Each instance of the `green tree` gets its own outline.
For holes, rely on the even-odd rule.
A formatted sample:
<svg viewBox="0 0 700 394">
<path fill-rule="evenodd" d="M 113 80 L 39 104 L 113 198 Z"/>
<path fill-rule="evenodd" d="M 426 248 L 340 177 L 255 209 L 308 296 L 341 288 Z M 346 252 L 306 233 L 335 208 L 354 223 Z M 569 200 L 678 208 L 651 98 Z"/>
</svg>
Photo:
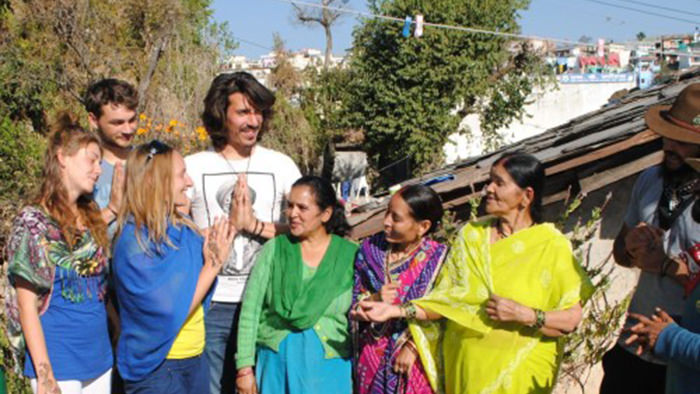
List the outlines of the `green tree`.
<svg viewBox="0 0 700 394">
<path fill-rule="evenodd" d="M 468 113 L 479 113 L 487 146 L 497 147 L 503 140 L 495 131 L 511 120 L 522 116 L 527 97 L 535 87 L 543 84 L 550 71 L 529 44 L 515 43 L 505 37 L 430 27 L 426 27 L 424 36 L 404 38 L 401 34 L 402 24 L 380 19 L 367 19 L 354 31 L 354 48 L 350 64 L 352 75 L 346 108 L 348 120 L 352 126 L 364 128 L 365 134 L 365 147 L 371 165 L 376 169 L 396 161 L 409 160 L 414 172 L 421 173 L 443 165 L 442 148 L 450 134 L 457 132 L 460 120 Z M 371 0 L 368 8 L 374 13 L 402 18 L 406 15 L 423 14 L 427 22 L 472 27 L 503 32 L 518 32 L 518 12 L 528 6 L 529 0 Z"/>
<path fill-rule="evenodd" d="M 141 93 L 141 108 L 159 121 L 174 119 L 193 128 L 198 121 L 202 100 L 209 84 L 218 71 L 220 60 L 234 45 L 225 25 L 215 24 L 211 17 L 210 0 L 130 0 L 101 2 L 92 0 L 0 0 L 0 149 L 0 245 L 5 245 L 12 218 L 32 194 L 39 178 L 47 121 L 57 110 L 68 109 L 82 113 L 81 95 L 87 85 L 98 78 L 107 77 L 123 78 L 135 84 Z M 9 393 L 31 393 L 25 378 L 14 373 L 18 366 L 13 361 L 4 332 L 0 328 L 0 367 L 6 372 Z M 4 254 L 0 254 L 0 268 L 6 269 Z"/>
<path fill-rule="evenodd" d="M 285 47 L 285 43 L 278 33 L 273 33 L 273 50 L 275 54 L 275 60 L 276 64 L 272 71 L 268 77 L 268 83 L 271 89 L 275 90 L 286 97 L 289 98 L 298 93 L 303 83 L 303 77 L 302 73 L 295 69 L 289 60 L 289 52 Z"/>
<path fill-rule="evenodd" d="M 273 39 L 276 65 L 272 70 L 267 79 L 268 84 L 275 92 L 276 102 L 273 108 L 274 115 L 267 133 L 262 136 L 261 145 L 283 152 L 291 157 L 298 166 L 303 174 L 313 174 L 317 172 L 318 162 L 323 142 L 323 136 L 318 129 L 312 126 L 305 116 L 304 111 L 299 104 L 302 87 L 305 83 L 305 76 L 292 65 L 289 60 L 289 54 L 280 35 L 275 32 Z"/>
<path fill-rule="evenodd" d="M 643 32 L 641 31 L 637 33 L 636 37 L 638 41 L 642 41 L 646 38 L 646 34 Z"/>
<path fill-rule="evenodd" d="M 13 120 L 30 119 L 35 130 L 45 130 L 46 117 L 57 109 L 69 109 L 80 110 L 82 93 L 89 83 L 103 77 L 119 77 L 135 83 L 141 95 L 141 108 L 158 118 L 167 117 L 193 122 L 198 118 L 199 106 L 211 78 L 217 73 L 220 57 L 233 47 L 233 43 L 224 26 L 211 21 L 210 0 L 126 0 L 119 2 L 98 2 L 90 0 L 7 0 L 9 5 L 5 10 L 0 6 L 0 60 L 0 104 Z"/>
</svg>

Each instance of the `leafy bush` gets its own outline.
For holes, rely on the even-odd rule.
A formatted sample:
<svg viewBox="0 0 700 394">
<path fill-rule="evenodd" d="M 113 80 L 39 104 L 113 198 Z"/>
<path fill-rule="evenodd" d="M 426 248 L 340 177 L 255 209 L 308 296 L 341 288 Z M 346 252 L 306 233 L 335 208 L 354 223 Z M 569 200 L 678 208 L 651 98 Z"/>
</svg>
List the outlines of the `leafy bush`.
<svg viewBox="0 0 700 394">
<path fill-rule="evenodd" d="M 41 173 L 42 156 L 45 148 L 44 137 L 32 131 L 27 125 L 13 123 L 7 116 L 0 119 L 0 186 L 0 246 L 0 268 L 1 277 L 5 278 L 6 271 L 4 247 L 8 236 L 13 218 L 32 195 L 38 183 Z M 5 330 L 0 330 L 0 367 L 5 371 L 8 393 L 18 394 L 31 392 L 27 380 L 15 373 L 16 367 L 9 345 Z M 6 314 L 2 312 L 2 326 L 4 327 Z M 0 290 L 7 284 L 4 279 L 0 284 Z M 0 309 L 4 308 L 4 302 L 0 304 Z"/>
</svg>

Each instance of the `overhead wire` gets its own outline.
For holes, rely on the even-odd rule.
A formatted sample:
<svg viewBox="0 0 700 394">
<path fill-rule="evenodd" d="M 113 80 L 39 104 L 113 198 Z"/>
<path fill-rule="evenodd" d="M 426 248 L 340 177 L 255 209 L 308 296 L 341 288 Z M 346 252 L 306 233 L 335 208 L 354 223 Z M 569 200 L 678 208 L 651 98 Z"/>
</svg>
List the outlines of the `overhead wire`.
<svg viewBox="0 0 700 394">
<path fill-rule="evenodd" d="M 635 8 L 611 3 L 599 0 L 584 0 L 590 2 L 600 4 L 608 6 L 627 10 L 648 15 L 679 21 L 691 24 L 696 25 L 700 24 L 700 21 L 695 21 L 662 14 L 650 11 L 642 10 Z"/>
<path fill-rule="evenodd" d="M 519 34 L 515 33 L 501 32 L 478 28 L 424 22 L 422 26 L 427 26 L 432 27 L 481 34 L 485 34 L 527 40 L 539 40 L 565 44 L 586 46 L 595 45 L 589 42 L 576 41 L 543 36 Z M 320 4 L 299 0 L 273 0 L 280 2 L 299 5 L 314 8 L 326 9 L 347 14 L 352 14 L 369 18 L 388 20 L 398 22 L 405 23 L 405 19 L 401 18 L 367 12 L 346 8 Z M 688 53 L 650 50 L 649 53 L 660 54 L 664 54 L 683 57 L 693 57 L 700 56 L 698 53 Z M 587 1 L 600 2 L 599 0 L 585 0 Z M 411 21 L 410 24 L 415 24 L 415 21 Z"/>
<path fill-rule="evenodd" d="M 232 36 L 234 39 L 241 42 L 249 45 L 268 50 L 273 51 L 273 48 L 248 40 L 236 36 Z"/>
<path fill-rule="evenodd" d="M 654 4 L 644 2 L 635 0 L 618 0 L 618 1 L 630 3 L 645 6 L 647 7 L 661 9 L 666 11 L 678 13 L 686 15 L 700 16 L 700 13 L 696 13 L 678 9 L 676 8 L 666 7 Z"/>
</svg>

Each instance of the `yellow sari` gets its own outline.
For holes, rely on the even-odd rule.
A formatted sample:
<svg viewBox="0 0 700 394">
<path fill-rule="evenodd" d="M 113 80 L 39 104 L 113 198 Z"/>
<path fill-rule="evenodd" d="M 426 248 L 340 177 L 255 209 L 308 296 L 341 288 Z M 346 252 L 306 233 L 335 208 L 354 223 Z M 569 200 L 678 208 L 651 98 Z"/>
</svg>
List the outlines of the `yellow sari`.
<svg viewBox="0 0 700 394">
<path fill-rule="evenodd" d="M 547 311 L 567 309 L 588 298 L 593 290 L 590 282 L 573 255 L 569 241 L 551 223 L 540 224 L 518 232 L 490 245 L 490 220 L 466 224 L 453 242 L 451 251 L 437 279 L 435 287 L 426 297 L 413 301 L 418 306 L 441 314 L 445 318 L 432 322 L 412 321 L 409 327 L 434 391 L 452 394 L 528 393 L 550 393 L 555 382 L 561 355 L 561 341 L 555 338 L 545 337 L 537 330 L 514 323 L 500 323 L 492 321 L 485 313 L 484 306 L 491 293 L 508 298 L 527 306 Z"/>
</svg>

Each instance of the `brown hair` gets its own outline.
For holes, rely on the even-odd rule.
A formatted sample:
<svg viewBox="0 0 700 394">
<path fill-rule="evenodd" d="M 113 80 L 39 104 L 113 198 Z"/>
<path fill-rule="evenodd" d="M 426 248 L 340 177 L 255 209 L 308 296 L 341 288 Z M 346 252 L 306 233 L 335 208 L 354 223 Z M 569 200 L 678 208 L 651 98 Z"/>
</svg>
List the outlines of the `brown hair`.
<svg viewBox="0 0 700 394">
<path fill-rule="evenodd" d="M 78 197 L 77 204 L 78 212 L 77 217 L 69 206 L 68 193 L 62 181 L 61 167 L 58 157 L 59 152 L 65 156 L 72 156 L 92 143 L 100 146 L 97 136 L 83 128 L 78 124 L 75 116 L 67 112 L 61 112 L 52 127 L 52 131 L 49 137 L 42 173 L 42 181 L 38 195 L 34 201 L 37 204 L 44 207 L 53 220 L 57 222 L 66 241 L 72 247 L 75 241 L 75 237 L 79 232 L 77 225 L 79 221 L 86 226 L 99 246 L 109 250 L 109 241 L 107 235 L 106 225 L 101 215 L 100 210 L 90 194 L 85 194 Z"/>
<path fill-rule="evenodd" d="M 114 79 L 110 78 L 97 81 L 89 86 L 84 96 L 84 105 L 88 113 L 93 113 L 98 119 L 102 114 L 102 106 L 109 104 L 115 104 L 122 105 L 131 110 L 136 110 L 138 103 L 138 94 L 135 88 L 130 84 L 122 80 Z"/>
<path fill-rule="evenodd" d="M 182 215 L 177 211 L 172 190 L 173 174 L 173 157 L 176 152 L 173 148 L 155 140 L 149 143 L 143 144 L 132 150 L 129 155 L 126 164 L 126 184 L 123 201 L 119 214 L 118 223 L 119 234 L 128 220 L 133 219 L 136 229 L 137 241 L 144 251 L 151 252 L 141 235 L 141 228 L 145 226 L 148 236 L 147 241 L 158 245 L 163 243 L 174 247 L 167 235 L 167 229 L 170 224 L 177 226 L 184 225 L 198 231 L 193 222 Z"/>
<path fill-rule="evenodd" d="M 228 132 L 226 128 L 226 115 L 229 104 L 229 96 L 235 93 L 240 93 L 246 96 L 254 108 L 262 112 L 263 116 L 263 121 L 258 138 L 266 131 L 273 114 L 272 107 L 275 102 L 275 95 L 259 82 L 250 74 L 246 72 L 237 72 L 218 75 L 213 81 L 204 100 L 204 110 L 201 117 L 204 126 L 212 141 L 213 146 L 217 149 L 223 148 L 228 142 Z"/>
</svg>

